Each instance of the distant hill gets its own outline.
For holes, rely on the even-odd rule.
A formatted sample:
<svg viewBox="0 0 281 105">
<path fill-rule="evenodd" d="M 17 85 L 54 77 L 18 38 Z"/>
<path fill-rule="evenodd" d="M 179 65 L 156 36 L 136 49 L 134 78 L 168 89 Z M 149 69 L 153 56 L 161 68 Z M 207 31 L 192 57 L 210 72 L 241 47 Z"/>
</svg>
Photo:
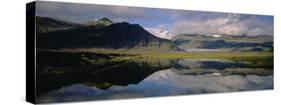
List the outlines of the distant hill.
<svg viewBox="0 0 281 105">
<path fill-rule="evenodd" d="M 220 35 L 219 37 L 216 35 L 209 35 L 193 34 L 180 34 L 182 35 L 178 35 L 172 38 L 173 41 L 178 40 L 225 40 L 227 42 L 247 42 L 258 43 L 269 42 L 273 42 L 273 37 L 269 35 L 265 35 L 251 36 L 240 36 L 224 35 Z"/>
<path fill-rule="evenodd" d="M 196 49 L 207 49 L 226 50 L 230 50 L 249 51 L 268 51 L 273 50 L 273 37 L 268 35 L 250 36 L 241 36 L 221 35 L 213 35 L 215 36 L 209 35 L 189 34 L 182 34 L 184 35 L 179 35 L 172 38 L 172 39 L 178 47 L 178 48 L 183 50 Z"/>
<path fill-rule="evenodd" d="M 110 20 L 106 18 L 103 18 L 96 21 L 86 24 L 85 25 L 67 29 L 54 31 L 46 33 L 41 33 L 37 35 L 37 47 L 40 48 L 54 49 L 73 48 L 99 48 L 122 49 L 145 48 L 155 48 L 159 49 L 168 50 L 173 48 L 173 42 L 169 40 L 159 38 L 155 36 L 148 32 L 138 24 L 132 24 L 125 22 L 118 23 L 114 23 Z"/>
<path fill-rule="evenodd" d="M 37 15 L 36 20 L 36 32 L 40 34 L 40 33 L 44 33 L 51 32 L 59 30 L 63 30 L 75 27 L 80 26 L 80 24 L 78 24 L 67 22 L 60 20 L 44 17 L 38 17 Z"/>
</svg>

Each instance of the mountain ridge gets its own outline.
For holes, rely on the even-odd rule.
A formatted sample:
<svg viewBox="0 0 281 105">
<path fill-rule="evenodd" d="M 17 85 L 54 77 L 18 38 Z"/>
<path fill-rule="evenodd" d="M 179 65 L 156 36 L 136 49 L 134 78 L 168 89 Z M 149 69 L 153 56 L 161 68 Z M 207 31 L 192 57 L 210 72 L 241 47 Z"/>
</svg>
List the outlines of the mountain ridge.
<svg viewBox="0 0 281 105">
<path fill-rule="evenodd" d="M 220 51 L 272 51 L 273 49 L 273 37 L 268 35 L 254 36 L 233 36 L 227 35 L 229 36 L 223 35 L 218 37 L 216 36 L 205 35 L 191 34 L 186 34 L 182 35 L 179 35 L 175 37 L 172 38 L 173 41 L 179 49 L 187 51 L 186 50 L 196 51 L 196 50 L 200 51 L 204 50 L 209 51 L 209 50 Z"/>
<path fill-rule="evenodd" d="M 121 22 L 119 23 L 113 23 L 109 25 L 91 25 L 89 26 L 85 25 L 68 29 L 63 30 L 59 30 L 46 33 L 39 33 L 37 39 L 37 44 L 38 48 L 56 49 L 71 48 L 100 48 L 119 49 L 123 48 L 124 49 L 145 48 L 162 48 L 166 50 L 170 50 L 173 46 L 173 42 L 165 39 L 159 38 L 153 35 L 147 31 L 141 26 L 138 24 L 131 24 L 127 22 Z M 105 20 L 107 21 L 106 18 L 103 18 L 102 21 Z M 96 21 L 99 23 L 100 19 Z"/>
<path fill-rule="evenodd" d="M 86 23 L 84 23 L 84 25 L 89 26 L 102 27 L 108 26 L 114 23 L 114 22 L 109 19 L 105 17 L 102 18 L 95 21 L 91 21 Z"/>
<path fill-rule="evenodd" d="M 36 16 L 36 32 L 40 34 L 41 33 L 53 32 L 54 31 L 63 30 L 76 27 L 81 26 L 81 24 L 69 22 L 57 19 L 50 18 L 48 17 L 44 17 Z"/>
</svg>

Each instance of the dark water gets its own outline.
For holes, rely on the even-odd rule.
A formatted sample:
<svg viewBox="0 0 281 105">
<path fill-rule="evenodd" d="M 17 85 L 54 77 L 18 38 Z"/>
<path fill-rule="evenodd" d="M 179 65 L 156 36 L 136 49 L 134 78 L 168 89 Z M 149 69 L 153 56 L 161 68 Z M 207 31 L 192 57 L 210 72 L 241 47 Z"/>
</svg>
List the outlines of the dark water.
<svg viewBox="0 0 281 105">
<path fill-rule="evenodd" d="M 124 55 L 108 55 L 88 53 L 69 53 L 39 52 L 37 67 L 37 101 L 42 103 L 49 102 L 63 102 L 70 101 L 93 100 L 111 99 L 130 98 L 145 97 L 162 96 L 181 95 L 190 94 L 209 93 L 232 92 L 254 90 L 273 89 L 273 67 L 263 66 L 252 66 L 260 62 L 240 61 L 235 61 L 219 59 L 152 59 L 118 61 L 111 60 L 118 56 L 126 56 Z"/>
</svg>

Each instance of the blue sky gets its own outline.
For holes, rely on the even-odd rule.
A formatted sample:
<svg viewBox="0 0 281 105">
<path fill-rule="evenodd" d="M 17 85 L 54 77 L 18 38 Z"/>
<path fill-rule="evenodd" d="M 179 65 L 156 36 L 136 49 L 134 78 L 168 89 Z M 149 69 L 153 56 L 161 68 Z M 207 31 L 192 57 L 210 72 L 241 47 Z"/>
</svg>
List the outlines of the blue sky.
<svg viewBox="0 0 281 105">
<path fill-rule="evenodd" d="M 205 12 L 203 11 L 178 10 L 170 9 L 144 8 L 135 7 L 119 6 L 98 5 L 90 4 L 59 3 L 55 2 L 48 2 L 40 1 L 36 4 L 37 10 L 36 12 L 37 16 L 41 16 L 54 18 L 77 23 L 85 23 L 90 21 L 94 21 L 101 18 L 106 17 L 110 19 L 115 22 L 119 22 L 126 21 L 135 24 L 139 24 L 145 28 L 166 30 L 175 35 L 180 34 L 211 34 L 234 35 L 248 35 L 252 36 L 259 35 L 273 35 L 273 16 L 263 15 L 238 14 L 234 13 Z"/>
</svg>

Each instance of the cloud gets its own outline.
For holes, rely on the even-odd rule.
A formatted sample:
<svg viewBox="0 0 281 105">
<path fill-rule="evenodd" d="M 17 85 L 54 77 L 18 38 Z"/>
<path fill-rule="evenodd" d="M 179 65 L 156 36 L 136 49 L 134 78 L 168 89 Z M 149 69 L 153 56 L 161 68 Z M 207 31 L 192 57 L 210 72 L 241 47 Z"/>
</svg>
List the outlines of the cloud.
<svg viewBox="0 0 281 105">
<path fill-rule="evenodd" d="M 166 39 L 170 39 L 176 35 L 172 34 L 167 30 L 163 28 L 157 27 L 159 28 L 154 28 L 148 27 L 150 28 L 145 28 L 147 31 L 156 36 L 160 38 Z"/>
<path fill-rule="evenodd" d="M 74 22 L 85 22 L 104 17 L 115 19 L 115 21 L 122 21 L 130 19 L 142 18 L 146 18 L 150 16 L 146 15 L 142 15 L 145 13 L 145 10 L 134 7 L 118 6 L 99 5 L 89 4 L 66 3 L 54 2 L 48 2 L 40 1 L 36 3 L 37 9 L 36 13 L 39 16 L 46 16 Z"/>
<path fill-rule="evenodd" d="M 154 28 L 153 30 L 156 30 L 164 29 L 171 33 L 175 35 L 180 34 L 218 34 L 225 35 L 223 34 L 232 35 L 273 35 L 273 16 L 252 15 L 248 14 L 226 13 L 197 11 L 183 10 L 167 9 L 147 8 L 120 6 L 99 5 L 89 4 L 65 3 L 55 2 L 50 2 L 38 1 L 36 5 L 37 9 L 36 13 L 38 17 L 39 16 L 43 16 L 60 19 L 62 20 L 79 23 L 83 23 L 96 20 L 105 17 L 109 18 L 115 22 L 127 21 L 128 22 L 142 25 L 143 27 L 147 27 Z M 160 25 L 165 25 L 161 28 Z"/>
<path fill-rule="evenodd" d="M 217 34 L 238 35 L 273 35 L 273 24 L 267 22 L 261 21 L 256 18 L 259 17 L 254 15 L 236 14 L 226 14 L 228 15 L 223 14 L 219 15 L 218 14 L 219 13 L 215 13 L 208 18 L 208 15 L 203 16 L 201 17 L 193 18 L 188 20 L 184 20 L 176 21 L 173 25 L 170 31 L 176 34 L 182 34 L 186 33 L 193 34 Z M 216 18 L 214 15 L 218 15 Z"/>
<path fill-rule="evenodd" d="M 56 102 L 67 101 L 90 100 L 109 99 L 132 98 L 138 97 L 161 96 L 165 96 L 187 94 L 211 93 L 226 92 L 234 92 L 241 91 L 256 90 L 273 89 L 273 76 L 265 76 L 249 75 L 245 76 L 241 75 L 227 75 L 223 76 L 209 75 L 186 75 L 178 74 L 173 71 L 169 69 L 165 69 L 167 70 L 162 70 L 154 73 L 149 76 L 137 84 L 131 84 L 127 86 L 120 86 L 114 85 L 108 89 L 102 90 L 95 87 L 91 87 L 83 84 L 76 84 L 69 86 L 64 87 L 60 89 L 52 91 L 39 97 L 39 102 Z"/>
<path fill-rule="evenodd" d="M 271 76 L 267 76 L 247 75 L 248 76 L 236 75 L 219 76 L 211 75 L 180 75 L 170 70 L 162 70 L 164 71 L 159 71 L 151 75 L 145 79 L 140 83 L 140 85 L 144 83 L 145 82 L 152 82 L 156 83 L 153 85 L 160 85 L 162 84 L 167 85 L 171 85 L 177 89 L 178 90 L 182 89 L 183 90 L 188 94 L 201 93 L 224 92 L 240 91 L 247 90 L 254 90 L 265 89 L 269 89 L 273 88 L 273 77 Z M 178 92 L 182 93 L 182 90 Z M 166 91 L 170 91 L 172 90 L 168 90 Z"/>
</svg>

